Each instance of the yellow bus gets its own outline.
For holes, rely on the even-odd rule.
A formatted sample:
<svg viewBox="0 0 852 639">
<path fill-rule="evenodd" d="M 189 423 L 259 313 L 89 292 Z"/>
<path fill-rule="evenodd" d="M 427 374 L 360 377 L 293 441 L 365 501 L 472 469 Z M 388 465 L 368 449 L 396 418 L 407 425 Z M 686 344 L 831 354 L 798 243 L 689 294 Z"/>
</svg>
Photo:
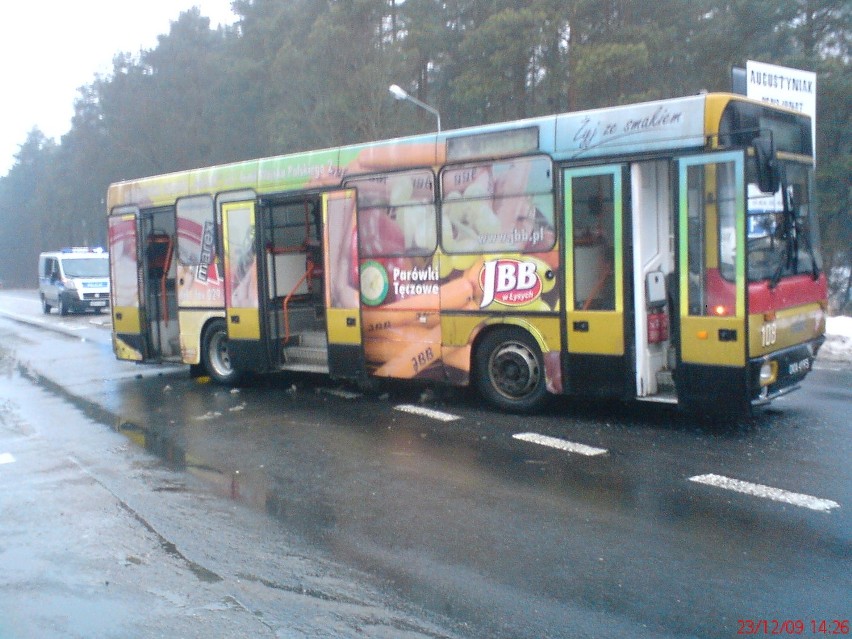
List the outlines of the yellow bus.
<svg viewBox="0 0 852 639">
<path fill-rule="evenodd" d="M 585 111 L 233 163 L 116 183 L 107 190 L 114 350 L 118 358 L 140 362 L 180 362 L 202 368 L 216 381 L 233 385 L 247 372 L 310 371 L 344 379 L 405 378 L 474 386 L 494 407 L 515 412 L 535 411 L 550 393 L 663 402 L 691 409 L 743 413 L 795 388 L 809 371 L 824 337 L 826 292 L 814 203 L 814 160 L 809 117 L 726 93 L 701 95 Z"/>
</svg>

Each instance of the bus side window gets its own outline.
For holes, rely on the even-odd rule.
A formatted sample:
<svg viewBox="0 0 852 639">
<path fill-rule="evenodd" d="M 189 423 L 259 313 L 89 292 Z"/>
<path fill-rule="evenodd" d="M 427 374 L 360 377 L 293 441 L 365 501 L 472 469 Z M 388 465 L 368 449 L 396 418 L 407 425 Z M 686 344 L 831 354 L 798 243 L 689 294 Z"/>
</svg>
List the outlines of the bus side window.
<svg viewBox="0 0 852 639">
<path fill-rule="evenodd" d="M 179 199 L 176 206 L 178 239 L 177 246 L 178 263 L 188 266 L 206 266 L 215 262 L 216 252 L 214 210 L 213 200 L 209 195 Z"/>
<path fill-rule="evenodd" d="M 503 252 L 542 252 L 552 248 L 555 242 L 552 162 L 546 157 L 522 157 L 509 160 L 446 167 L 441 175 L 442 199 L 441 239 L 443 248 L 450 253 Z"/>
<path fill-rule="evenodd" d="M 397 256 L 412 257 L 432 255 L 437 245 L 437 226 L 434 193 L 434 174 L 429 170 L 412 171 L 371 176 L 349 180 L 344 186 L 357 189 L 358 213 L 358 233 L 361 250 L 363 257 Z"/>
</svg>

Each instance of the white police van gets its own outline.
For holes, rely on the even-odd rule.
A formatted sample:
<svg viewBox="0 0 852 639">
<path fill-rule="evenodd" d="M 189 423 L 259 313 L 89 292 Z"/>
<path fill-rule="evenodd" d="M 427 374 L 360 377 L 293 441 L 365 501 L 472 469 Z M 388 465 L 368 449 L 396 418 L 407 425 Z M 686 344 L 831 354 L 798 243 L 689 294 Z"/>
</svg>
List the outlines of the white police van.
<svg viewBox="0 0 852 639">
<path fill-rule="evenodd" d="M 109 266 L 108 253 L 101 248 L 73 247 L 54 252 L 42 252 L 39 257 L 39 289 L 43 312 L 47 315 L 54 306 L 60 315 L 92 309 L 99 312 L 108 307 L 110 296 Z"/>
</svg>

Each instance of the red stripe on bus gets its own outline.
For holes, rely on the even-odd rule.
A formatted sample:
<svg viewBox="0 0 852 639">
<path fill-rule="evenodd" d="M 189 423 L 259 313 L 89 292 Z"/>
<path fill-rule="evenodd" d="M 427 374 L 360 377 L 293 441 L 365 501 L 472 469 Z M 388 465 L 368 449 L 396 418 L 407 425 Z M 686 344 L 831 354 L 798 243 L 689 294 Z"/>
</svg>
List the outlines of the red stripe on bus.
<svg viewBox="0 0 852 639">
<path fill-rule="evenodd" d="M 825 275 L 821 273 L 818 279 L 814 280 L 808 273 L 784 278 L 779 282 L 775 288 L 770 288 L 768 281 L 753 282 L 749 284 L 749 313 L 763 313 L 802 305 L 810 303 L 818 303 L 827 299 L 827 283 Z"/>
</svg>

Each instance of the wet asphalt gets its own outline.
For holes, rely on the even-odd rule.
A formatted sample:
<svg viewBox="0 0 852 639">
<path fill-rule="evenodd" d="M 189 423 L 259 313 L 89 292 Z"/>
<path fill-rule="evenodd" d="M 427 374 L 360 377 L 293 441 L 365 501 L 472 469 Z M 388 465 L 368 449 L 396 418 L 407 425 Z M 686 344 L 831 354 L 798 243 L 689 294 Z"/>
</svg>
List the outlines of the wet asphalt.
<svg viewBox="0 0 852 639">
<path fill-rule="evenodd" d="M 26 294 L 0 296 L 0 376 L 0 452 L 15 459 L 0 466 L 0 505 L 4 524 L 0 542 L 0 637 L 52 636 L 511 637 L 732 637 L 750 621 L 801 621 L 804 630 L 820 630 L 819 622 L 849 619 L 850 505 L 848 422 L 852 375 L 847 365 L 823 365 L 806 380 L 805 388 L 751 421 L 734 424 L 700 423 L 662 408 L 555 401 L 543 414 L 521 419 L 484 410 L 469 392 L 388 384 L 365 394 L 314 376 L 273 376 L 230 390 L 192 379 L 184 368 L 139 368 L 113 359 L 104 318 L 43 316 L 31 311 Z M 833 506 L 817 510 L 695 483 L 690 477 L 718 474 L 813 497 Z M 522 431 L 590 445 L 606 452 L 589 457 L 513 439 Z M 426 408 L 459 418 L 450 422 L 400 410 L 401 405 Z M 47 634 L 27 634 L 29 627 L 54 630 Z"/>
</svg>

